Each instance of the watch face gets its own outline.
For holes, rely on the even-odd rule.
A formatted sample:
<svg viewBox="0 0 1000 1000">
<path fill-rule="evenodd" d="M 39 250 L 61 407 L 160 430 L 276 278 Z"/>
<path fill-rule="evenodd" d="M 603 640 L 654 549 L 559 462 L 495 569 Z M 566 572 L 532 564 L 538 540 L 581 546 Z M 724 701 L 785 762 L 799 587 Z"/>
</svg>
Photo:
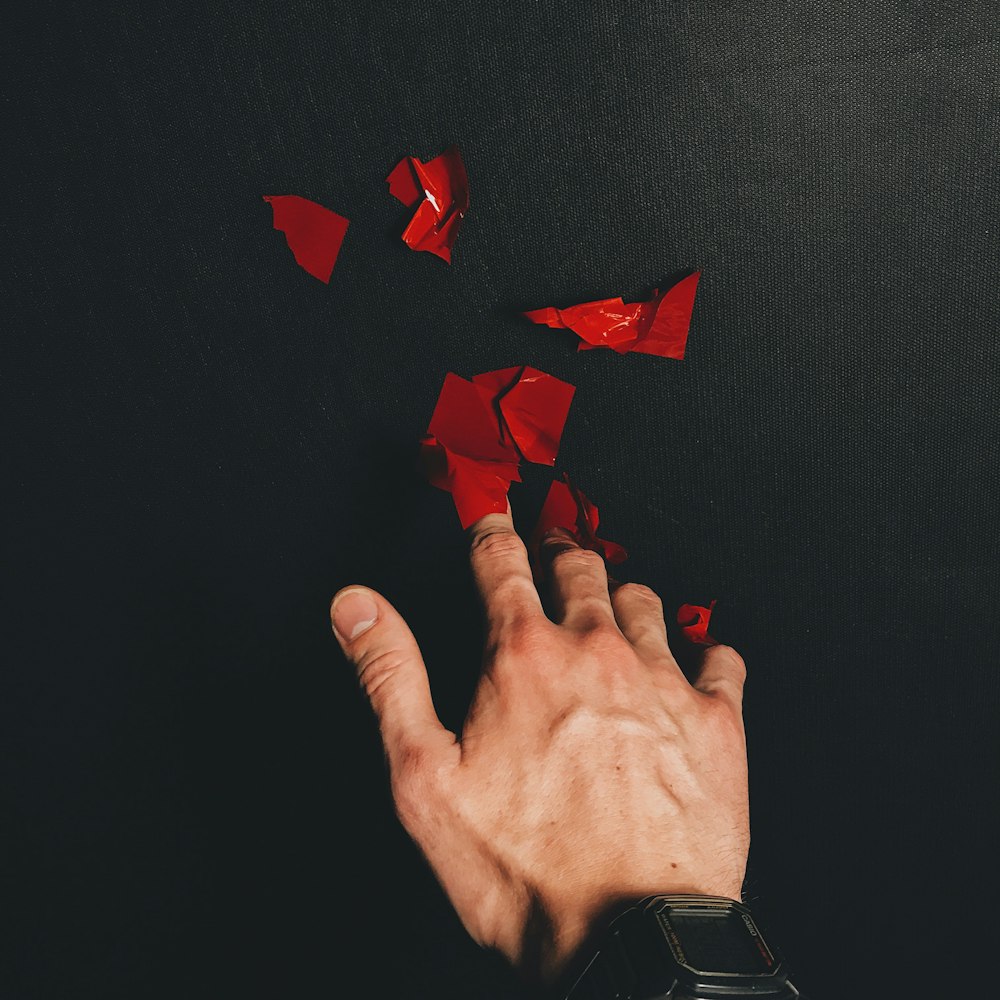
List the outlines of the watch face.
<svg viewBox="0 0 1000 1000">
<path fill-rule="evenodd" d="M 732 908 L 688 908 L 671 906 L 657 913 L 658 919 L 677 962 L 693 972 L 710 975 L 751 977 L 771 975 L 776 962 L 749 915 Z"/>
</svg>

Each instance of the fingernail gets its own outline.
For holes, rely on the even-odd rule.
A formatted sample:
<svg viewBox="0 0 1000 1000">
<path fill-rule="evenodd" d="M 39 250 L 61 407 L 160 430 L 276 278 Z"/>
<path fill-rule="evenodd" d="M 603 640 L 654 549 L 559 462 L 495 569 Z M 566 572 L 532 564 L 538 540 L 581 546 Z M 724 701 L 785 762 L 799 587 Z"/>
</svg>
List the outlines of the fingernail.
<svg viewBox="0 0 1000 1000">
<path fill-rule="evenodd" d="M 351 590 L 338 597 L 332 606 L 332 619 L 335 630 L 341 638 L 346 637 L 347 642 L 353 640 L 366 631 L 378 620 L 378 608 L 371 596 L 364 590 Z"/>
</svg>

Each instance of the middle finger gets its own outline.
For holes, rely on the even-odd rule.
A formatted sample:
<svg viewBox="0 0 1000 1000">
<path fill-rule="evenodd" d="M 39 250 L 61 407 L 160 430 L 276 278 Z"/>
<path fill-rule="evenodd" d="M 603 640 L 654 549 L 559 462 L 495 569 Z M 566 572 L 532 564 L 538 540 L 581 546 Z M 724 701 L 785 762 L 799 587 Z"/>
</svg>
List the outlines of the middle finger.
<svg viewBox="0 0 1000 1000">
<path fill-rule="evenodd" d="M 581 547 L 568 531 L 556 529 L 543 538 L 540 553 L 541 560 L 546 569 L 552 616 L 556 623 L 572 628 L 584 630 L 607 624 L 616 625 L 610 597 L 607 572 L 603 557 L 595 551 Z"/>
</svg>

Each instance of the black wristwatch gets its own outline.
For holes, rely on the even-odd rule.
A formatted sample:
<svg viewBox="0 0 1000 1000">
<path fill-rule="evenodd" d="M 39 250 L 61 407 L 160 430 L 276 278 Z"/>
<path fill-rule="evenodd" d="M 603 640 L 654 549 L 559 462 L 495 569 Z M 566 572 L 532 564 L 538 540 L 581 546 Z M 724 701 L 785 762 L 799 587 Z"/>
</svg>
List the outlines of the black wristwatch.
<svg viewBox="0 0 1000 1000">
<path fill-rule="evenodd" d="M 570 988 L 565 1000 L 701 1000 L 751 997 L 769 1000 L 795 1000 L 803 995 L 789 982 L 789 968 L 763 936 L 746 905 L 725 897 L 690 895 L 654 895 L 640 901 L 611 921 L 600 949 Z"/>
</svg>

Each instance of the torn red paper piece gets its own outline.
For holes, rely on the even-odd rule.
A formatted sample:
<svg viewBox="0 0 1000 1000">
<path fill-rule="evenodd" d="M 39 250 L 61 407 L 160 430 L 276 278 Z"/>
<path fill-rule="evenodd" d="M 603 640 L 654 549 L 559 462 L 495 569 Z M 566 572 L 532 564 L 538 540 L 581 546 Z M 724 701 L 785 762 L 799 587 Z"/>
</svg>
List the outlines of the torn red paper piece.
<svg viewBox="0 0 1000 1000">
<path fill-rule="evenodd" d="M 565 382 L 527 365 L 475 375 L 470 382 L 453 373 L 447 374 L 425 436 L 421 439 L 421 459 L 430 483 L 451 493 L 464 529 L 486 513 L 507 511 L 507 493 L 511 482 L 520 481 L 519 464 L 522 459 L 540 464 L 553 465 L 575 388 Z"/>
<path fill-rule="evenodd" d="M 298 264 L 311 275 L 324 282 L 328 283 L 350 221 L 317 203 L 295 195 L 270 196 L 264 195 L 262 199 L 271 204 L 273 211 L 273 229 L 285 232 L 286 240 Z"/>
<path fill-rule="evenodd" d="M 609 348 L 619 353 L 640 352 L 681 360 L 684 356 L 697 285 L 701 272 L 695 272 L 662 292 L 655 288 L 649 300 L 625 303 L 621 297 L 597 300 L 563 308 L 549 307 L 522 313 L 533 322 L 560 329 L 570 329 L 580 337 L 579 350 Z"/>
<path fill-rule="evenodd" d="M 610 564 L 619 564 L 627 559 L 627 552 L 621 545 L 598 537 L 599 514 L 598 509 L 570 480 L 568 474 L 563 473 L 563 478 L 552 482 L 527 546 L 536 581 L 543 576 L 539 554 L 542 540 L 546 532 L 557 527 L 564 528 L 570 532 L 581 546 L 599 552 Z"/>
<path fill-rule="evenodd" d="M 677 613 L 677 622 L 688 641 L 701 645 L 714 645 L 718 642 L 707 633 L 712 610 L 717 602 L 713 600 L 708 607 L 686 604 L 681 605 Z"/>
<path fill-rule="evenodd" d="M 413 156 L 406 156 L 395 166 L 386 179 L 391 194 L 409 208 L 415 207 L 416 211 L 403 232 L 402 239 L 413 250 L 430 252 L 450 263 L 452 250 L 461 221 L 469 207 L 469 188 L 467 174 L 458 147 L 453 144 L 441 154 L 425 164 Z"/>
<path fill-rule="evenodd" d="M 426 435 L 421 442 L 421 459 L 428 478 L 432 485 L 451 493 L 463 530 L 487 513 L 505 513 L 508 507 L 507 496 L 511 482 L 520 481 L 517 464 L 497 462 L 472 458 L 454 452 L 432 435 Z"/>
<path fill-rule="evenodd" d="M 575 390 L 574 386 L 530 366 L 522 366 L 473 376 L 473 383 L 491 394 L 492 399 L 499 408 L 501 432 L 512 442 L 524 459 L 536 464 L 554 465 L 561 437 Z"/>
</svg>

